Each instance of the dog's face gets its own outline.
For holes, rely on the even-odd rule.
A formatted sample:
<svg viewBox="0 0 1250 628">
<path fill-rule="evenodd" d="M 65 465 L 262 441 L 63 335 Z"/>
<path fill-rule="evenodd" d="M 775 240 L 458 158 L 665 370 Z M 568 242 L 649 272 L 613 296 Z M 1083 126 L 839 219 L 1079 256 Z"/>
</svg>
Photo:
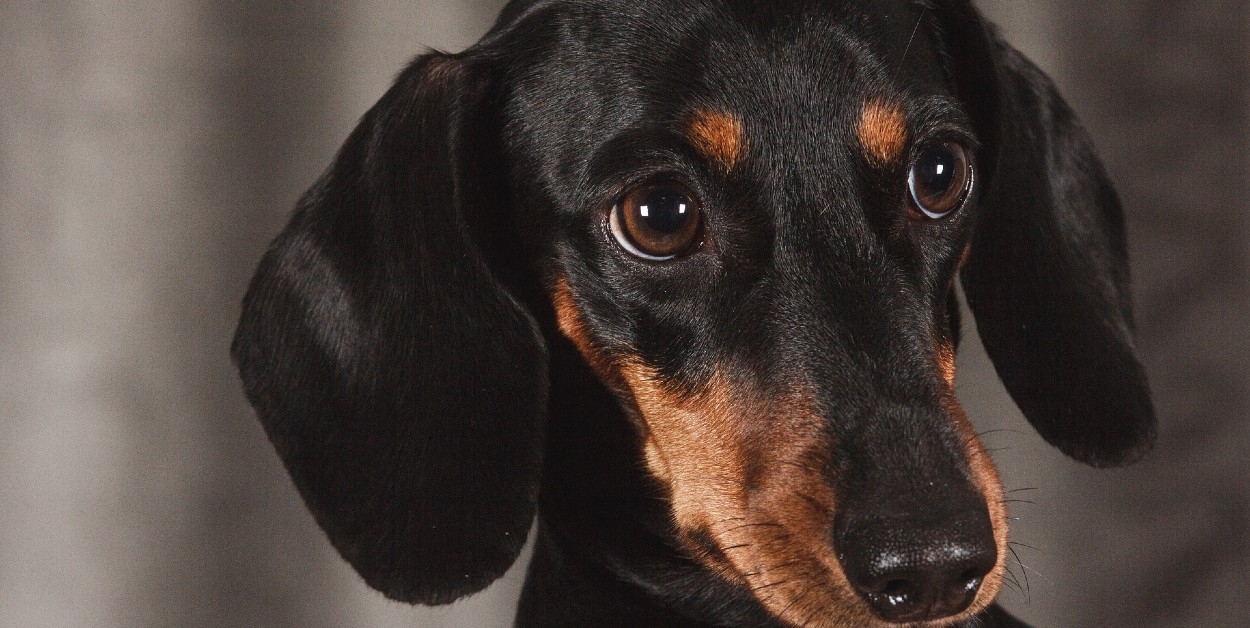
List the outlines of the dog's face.
<svg viewBox="0 0 1250 628">
<path fill-rule="evenodd" d="M 338 548 L 376 588 L 402 599 L 437 603 L 480 589 L 512 563 L 534 512 L 548 384 L 545 346 L 569 340 L 632 423 L 645 472 L 665 494 L 681 549 L 715 576 L 745 590 L 774 617 L 790 624 L 820 626 L 959 621 L 989 605 L 1002 583 L 1008 530 L 997 472 L 954 396 L 954 350 L 959 327 L 954 286 L 961 275 L 983 339 L 1008 388 L 1044 437 L 1086 463 L 1111 464 L 1135 457 L 1151 439 L 1153 422 L 1145 381 L 1133 352 L 1119 205 L 1084 136 L 1044 76 L 997 39 L 966 2 L 690 2 L 517 2 L 481 44 L 458 57 L 428 56 L 412 67 L 367 118 L 266 258 L 249 295 L 234 352 L 252 399 L 306 499 Z M 519 294 L 540 285 L 541 305 Z"/>
<path fill-rule="evenodd" d="M 889 619 L 913 621 L 978 609 L 993 598 L 1000 583 L 1007 531 L 1001 491 L 992 464 L 953 397 L 952 288 L 977 204 L 976 131 L 945 77 L 928 33 L 916 32 L 922 10 L 887 12 L 848 5 L 708 5 L 717 17 L 612 9 L 584 19 L 588 41 L 559 50 L 545 71 L 512 83 L 518 109 L 509 111 L 510 163 L 520 164 L 514 182 L 532 223 L 521 231 L 537 255 L 561 330 L 620 399 L 639 429 L 647 470 L 665 487 L 684 546 L 706 566 L 763 593 L 758 598 L 777 615 L 799 625 L 808 615 L 864 623 L 874 608 Z M 912 566 L 907 551 L 949 553 Z M 578 129 L 556 144 L 547 143 L 551 129 Z"/>
</svg>

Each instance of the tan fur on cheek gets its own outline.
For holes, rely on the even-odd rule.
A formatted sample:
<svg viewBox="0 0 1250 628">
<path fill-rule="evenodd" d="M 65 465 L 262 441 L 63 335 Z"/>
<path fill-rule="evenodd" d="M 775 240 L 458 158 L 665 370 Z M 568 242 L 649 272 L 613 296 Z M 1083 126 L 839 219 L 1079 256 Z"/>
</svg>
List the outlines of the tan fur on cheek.
<svg viewBox="0 0 1250 628">
<path fill-rule="evenodd" d="M 622 369 L 623 379 L 630 390 L 649 431 L 649 437 L 645 446 L 646 460 L 653 475 L 669 484 L 674 515 L 680 528 L 698 529 L 740 511 L 745 499 L 743 478 L 745 461 L 740 445 L 727 388 L 722 382 L 713 381 L 697 396 L 678 395 L 668 390 L 653 369 L 631 359 Z"/>
<path fill-rule="evenodd" d="M 874 100 L 866 103 L 862 109 L 860 121 L 857 130 L 861 148 L 870 162 L 878 166 L 895 165 L 902 156 L 908 137 L 908 130 L 906 117 L 903 111 L 898 105 L 882 100 Z"/>
<path fill-rule="evenodd" d="M 727 580 L 747 587 L 770 612 L 788 624 L 816 628 L 884 626 L 849 584 L 831 544 L 836 498 L 824 472 L 830 447 L 810 394 L 799 392 L 770 395 L 732 377 L 722 368 L 709 380 L 693 388 L 674 386 L 638 356 L 605 351 L 593 340 L 566 280 L 559 279 L 550 292 L 558 326 L 597 373 L 635 413 L 640 427 L 645 464 L 653 477 L 667 488 L 680 541 L 692 557 Z"/>
<path fill-rule="evenodd" d="M 732 170 L 737 164 L 745 151 L 746 141 L 742 124 L 730 114 L 716 111 L 700 109 L 692 115 L 687 125 L 685 135 L 687 139 L 696 150 L 707 159 L 717 165 L 726 172 Z"/>
<path fill-rule="evenodd" d="M 823 422 L 812 410 L 806 394 L 770 396 L 754 390 L 750 385 L 734 384 L 721 370 L 699 391 L 678 394 L 668 389 L 651 369 L 633 364 L 622 371 L 649 429 L 646 457 L 651 472 L 669 486 L 674 518 L 692 554 L 728 580 L 746 585 L 764 606 L 789 624 L 817 627 L 881 625 L 848 583 L 830 542 L 836 497 L 822 472 L 829 447 L 824 438 Z M 709 556 L 698 539 L 709 539 L 714 549 Z"/>
<path fill-rule="evenodd" d="M 562 334 L 569 339 L 598 377 L 610 388 L 619 393 L 623 387 L 619 370 L 611 356 L 594 342 L 587 330 L 582 314 L 575 301 L 566 278 L 561 277 L 555 283 L 550 295 L 558 326 Z"/>
</svg>

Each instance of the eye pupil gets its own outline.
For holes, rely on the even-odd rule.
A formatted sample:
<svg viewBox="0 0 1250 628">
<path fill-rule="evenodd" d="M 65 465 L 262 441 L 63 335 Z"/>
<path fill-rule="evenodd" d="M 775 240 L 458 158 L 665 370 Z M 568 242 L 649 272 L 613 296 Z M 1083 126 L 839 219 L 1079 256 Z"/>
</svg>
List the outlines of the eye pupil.
<svg viewBox="0 0 1250 628">
<path fill-rule="evenodd" d="M 645 196 L 639 208 L 640 217 L 644 218 L 649 228 L 659 233 L 670 234 L 679 232 L 689 218 L 688 207 L 688 200 L 681 191 L 670 187 L 661 187 L 653 190 Z"/>
<path fill-rule="evenodd" d="M 955 142 L 945 142 L 926 147 L 912 167 L 909 180 L 913 203 L 923 216 L 932 219 L 940 218 L 957 209 L 966 197 L 972 181 L 971 158 L 967 149 Z"/>
<path fill-rule="evenodd" d="M 954 181 L 953 170 L 950 166 L 954 160 L 954 156 L 949 148 L 944 144 L 924 152 L 919 163 L 919 177 L 922 188 L 932 194 L 940 195 L 949 191 Z"/>
<path fill-rule="evenodd" d="M 688 191 L 673 182 L 637 188 L 626 195 L 613 211 L 611 223 L 612 231 L 624 248 L 640 257 L 655 260 L 669 259 L 682 253 L 693 244 L 698 234 L 701 221 L 699 204 Z"/>
</svg>

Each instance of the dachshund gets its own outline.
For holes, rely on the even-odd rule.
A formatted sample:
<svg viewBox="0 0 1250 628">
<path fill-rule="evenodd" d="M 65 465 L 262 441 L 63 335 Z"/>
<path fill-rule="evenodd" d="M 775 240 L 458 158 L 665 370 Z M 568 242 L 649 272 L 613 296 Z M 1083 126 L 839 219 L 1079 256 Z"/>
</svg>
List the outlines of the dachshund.
<svg viewBox="0 0 1250 628">
<path fill-rule="evenodd" d="M 265 254 L 247 293 L 231 352 L 251 403 L 304 500 L 335 548 L 374 589 L 408 604 L 446 604 L 487 587 L 513 565 L 535 524 L 535 547 L 515 622 L 520 626 L 1022 626 L 993 602 L 1004 581 L 1009 521 L 1001 481 L 953 391 L 961 289 L 1000 379 L 1038 433 L 1068 456 L 1098 468 L 1133 462 L 1150 449 L 1156 422 L 1144 370 L 1136 356 L 1122 209 L 1089 138 L 1050 80 L 1004 40 L 968 0 L 512 0 L 483 39 L 462 53 L 420 55 L 366 115 Z"/>
</svg>

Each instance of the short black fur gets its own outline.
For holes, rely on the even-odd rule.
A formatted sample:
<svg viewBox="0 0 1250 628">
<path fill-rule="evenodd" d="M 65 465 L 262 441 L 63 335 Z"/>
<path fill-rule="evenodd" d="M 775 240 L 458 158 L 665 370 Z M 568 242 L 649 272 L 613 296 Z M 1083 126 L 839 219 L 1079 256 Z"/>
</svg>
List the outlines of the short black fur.
<svg viewBox="0 0 1250 628">
<path fill-rule="evenodd" d="M 794 381 L 814 382 L 813 404 L 827 420 L 830 484 L 851 503 L 900 506 L 926 490 L 953 503 L 972 490 L 959 436 L 948 424 L 932 344 L 957 342 L 960 322 L 952 284 L 959 275 L 985 345 L 1010 393 L 1042 436 L 1074 458 L 1101 467 L 1135 460 L 1151 445 L 1155 422 L 1145 377 L 1135 354 L 1122 211 L 1088 138 L 1046 77 L 1008 46 L 966 0 L 825 2 L 741 0 L 609 1 L 515 0 L 483 41 L 459 55 L 428 54 L 415 61 L 364 119 L 267 252 L 249 289 L 232 351 L 250 400 L 312 513 L 337 549 L 374 588 L 399 601 L 441 605 L 485 588 L 513 564 L 537 514 L 539 539 L 517 619 L 523 626 L 786 626 L 744 586 L 710 570 L 679 539 L 667 493 L 646 470 L 637 415 L 562 331 L 551 293 L 561 283 L 570 288 L 582 323 L 604 355 L 637 355 L 677 388 L 708 381 L 718 365 L 733 364 L 731 375 L 777 393 Z M 710 216 L 700 246 L 671 264 L 644 263 L 612 245 L 604 217 L 624 189 L 654 180 L 679 180 L 702 198 Z M 977 190 L 964 209 L 940 223 L 917 224 L 898 211 L 906 166 L 924 141 L 955 137 L 977 148 Z M 913 128 L 905 153 L 893 167 L 866 161 L 854 140 L 854 121 L 866 98 L 899 98 Z M 740 115 L 747 149 L 729 172 L 703 158 L 682 135 L 691 109 L 728 110 Z M 993 605 L 973 621 L 982 626 L 1020 625 Z"/>
</svg>

